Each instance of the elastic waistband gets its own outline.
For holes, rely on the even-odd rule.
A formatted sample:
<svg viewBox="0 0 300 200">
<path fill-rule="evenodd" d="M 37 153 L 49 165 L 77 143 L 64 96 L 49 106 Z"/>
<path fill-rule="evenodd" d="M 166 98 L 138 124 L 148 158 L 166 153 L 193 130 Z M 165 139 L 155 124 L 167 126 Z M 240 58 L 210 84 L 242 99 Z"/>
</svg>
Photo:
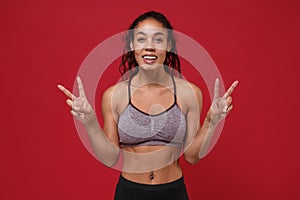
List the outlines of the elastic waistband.
<svg viewBox="0 0 300 200">
<path fill-rule="evenodd" d="M 180 186 L 184 185 L 184 180 L 183 176 L 180 178 L 174 181 L 168 183 L 158 184 L 145 184 L 134 182 L 125 178 L 121 175 L 120 174 L 119 183 L 120 184 L 122 184 L 126 186 L 131 187 L 142 190 L 164 190 L 172 188 L 180 187 Z"/>
</svg>

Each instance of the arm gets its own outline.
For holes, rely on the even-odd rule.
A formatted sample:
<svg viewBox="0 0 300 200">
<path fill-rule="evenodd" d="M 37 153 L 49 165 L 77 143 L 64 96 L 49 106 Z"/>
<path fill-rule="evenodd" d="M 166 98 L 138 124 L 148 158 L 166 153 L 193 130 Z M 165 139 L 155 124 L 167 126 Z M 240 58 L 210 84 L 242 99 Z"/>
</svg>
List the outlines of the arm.
<svg viewBox="0 0 300 200">
<path fill-rule="evenodd" d="M 111 105 L 112 92 L 113 88 L 108 89 L 103 95 L 102 108 L 104 119 L 104 129 L 102 130 L 98 122 L 95 112 L 87 100 L 84 90 L 83 85 L 80 78 L 78 76 L 77 81 L 79 89 L 79 97 L 77 98 L 69 91 L 61 85 L 58 85 L 58 88 L 66 94 L 69 99 L 65 102 L 72 108 L 70 112 L 73 116 L 83 124 L 88 134 L 92 147 L 97 158 L 105 165 L 110 167 L 114 165 L 117 161 L 119 157 L 119 153 L 117 133 L 117 128 L 116 123 L 114 119 L 114 112 Z"/>
<path fill-rule="evenodd" d="M 202 95 L 201 94 L 200 90 L 195 86 L 192 87 L 197 97 L 199 111 L 197 112 L 196 108 L 192 105 L 188 111 L 187 116 L 188 126 L 191 126 L 192 129 L 188 128 L 188 146 L 186 151 L 184 155 L 187 162 L 191 164 L 196 164 L 201 158 L 205 156 L 206 153 L 215 130 L 219 122 L 225 118 L 232 109 L 232 104 L 231 106 L 232 99 L 230 95 L 239 82 L 235 81 L 224 95 L 223 97 L 219 97 L 219 81 L 220 80 L 216 79 L 214 91 L 214 98 L 206 117 L 201 128 L 199 122 L 198 124 L 199 118 L 196 113 L 200 115 L 202 103 L 202 98 L 198 98 Z M 198 125 L 197 127 L 190 124 L 196 120 Z M 196 132 L 196 134 L 193 133 Z"/>
</svg>

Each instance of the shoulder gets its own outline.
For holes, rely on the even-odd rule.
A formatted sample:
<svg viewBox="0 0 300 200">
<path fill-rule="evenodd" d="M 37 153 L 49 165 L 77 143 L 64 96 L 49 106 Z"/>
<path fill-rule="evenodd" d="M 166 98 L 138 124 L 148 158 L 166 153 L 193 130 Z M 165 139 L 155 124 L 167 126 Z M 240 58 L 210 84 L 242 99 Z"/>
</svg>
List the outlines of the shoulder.
<svg viewBox="0 0 300 200">
<path fill-rule="evenodd" d="M 198 97 L 202 97 L 202 93 L 200 88 L 195 84 L 187 80 L 176 77 L 174 77 L 175 82 L 178 89 L 177 90 L 184 95 L 188 97 L 190 97 L 190 95 L 196 95 Z"/>
<path fill-rule="evenodd" d="M 118 113 L 120 109 L 124 107 L 128 102 L 127 98 L 125 97 L 128 97 L 127 86 L 128 88 L 128 80 L 126 80 L 117 83 L 107 88 L 104 92 L 102 96 L 102 110 L 104 111 L 108 108 L 112 108 L 113 111 L 117 113 Z"/>
<path fill-rule="evenodd" d="M 177 91 L 177 98 L 181 104 L 181 108 L 186 111 L 197 110 L 201 110 L 202 106 L 202 93 L 200 88 L 195 84 L 184 79 L 179 78 L 175 78 L 176 87 Z"/>
<path fill-rule="evenodd" d="M 128 81 L 129 80 L 124 80 L 126 81 L 122 81 L 115 84 L 107 88 L 104 92 L 102 96 L 103 99 L 110 99 L 114 97 L 112 96 L 118 95 L 118 96 L 123 94 L 123 93 L 127 91 Z"/>
</svg>

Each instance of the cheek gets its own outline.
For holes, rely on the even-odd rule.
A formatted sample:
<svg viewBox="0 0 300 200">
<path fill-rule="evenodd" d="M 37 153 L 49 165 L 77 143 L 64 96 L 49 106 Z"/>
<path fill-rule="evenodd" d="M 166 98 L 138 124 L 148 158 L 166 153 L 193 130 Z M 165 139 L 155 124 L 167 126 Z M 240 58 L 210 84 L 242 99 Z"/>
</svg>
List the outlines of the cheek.
<svg viewBox="0 0 300 200">
<path fill-rule="evenodd" d="M 166 51 L 164 50 L 160 50 L 159 52 L 158 50 L 159 57 L 163 60 L 165 60 L 166 56 Z"/>
<path fill-rule="evenodd" d="M 139 57 L 142 53 L 142 50 L 138 49 L 135 49 L 134 52 L 135 57 Z"/>
<path fill-rule="evenodd" d="M 134 56 L 137 63 L 140 64 L 141 60 L 142 60 L 141 55 L 142 57 L 142 51 L 140 50 L 135 50 L 134 52 Z"/>
<path fill-rule="evenodd" d="M 133 50 L 137 51 L 141 51 L 144 47 L 143 44 L 137 43 L 135 42 L 133 46 Z"/>
</svg>

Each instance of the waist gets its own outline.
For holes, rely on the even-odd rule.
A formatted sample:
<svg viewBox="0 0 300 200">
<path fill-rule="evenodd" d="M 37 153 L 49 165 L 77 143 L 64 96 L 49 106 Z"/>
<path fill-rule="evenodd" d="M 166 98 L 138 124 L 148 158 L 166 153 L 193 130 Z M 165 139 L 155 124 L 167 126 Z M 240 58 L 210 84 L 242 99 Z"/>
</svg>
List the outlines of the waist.
<svg viewBox="0 0 300 200">
<path fill-rule="evenodd" d="M 120 175 L 119 179 L 119 183 L 124 185 L 128 187 L 143 190 L 167 190 L 167 189 L 179 187 L 179 186 L 184 185 L 184 180 L 183 176 L 181 176 L 175 180 L 174 180 L 170 182 L 154 184 L 142 183 L 137 182 L 130 180 L 126 178 L 122 175 Z"/>
<path fill-rule="evenodd" d="M 182 171 L 179 165 L 178 159 L 172 163 L 160 169 L 156 170 L 143 172 L 139 173 L 135 173 L 122 171 L 122 177 L 126 179 L 136 183 L 153 185 L 158 184 L 163 184 L 167 183 L 172 182 L 182 177 Z"/>
</svg>

